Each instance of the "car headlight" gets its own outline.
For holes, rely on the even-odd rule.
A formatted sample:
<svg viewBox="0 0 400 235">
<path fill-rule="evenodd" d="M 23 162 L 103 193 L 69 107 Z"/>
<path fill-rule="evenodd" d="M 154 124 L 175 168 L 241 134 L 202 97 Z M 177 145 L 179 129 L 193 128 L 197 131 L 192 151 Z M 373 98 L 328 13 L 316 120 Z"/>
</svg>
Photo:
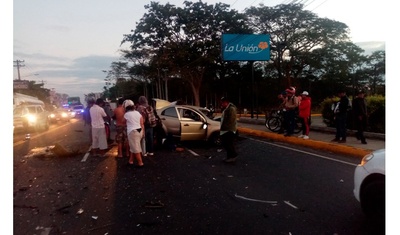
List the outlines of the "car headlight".
<svg viewBox="0 0 400 235">
<path fill-rule="evenodd" d="M 71 114 L 72 116 L 76 115 L 76 112 L 72 111 Z"/>
<path fill-rule="evenodd" d="M 27 120 L 30 122 L 36 122 L 36 116 L 32 115 L 27 115 Z"/>
<path fill-rule="evenodd" d="M 60 114 L 62 115 L 61 116 L 64 118 L 68 116 L 68 114 L 64 112 Z"/>
<path fill-rule="evenodd" d="M 366 154 L 368 155 L 364 156 L 360 164 L 361 165 L 363 166 L 364 165 L 374 157 L 374 154 L 373 153 L 369 153 L 371 154 Z"/>
<path fill-rule="evenodd" d="M 50 118 L 55 118 L 55 114 L 51 113 L 53 114 L 50 114 Z"/>
</svg>

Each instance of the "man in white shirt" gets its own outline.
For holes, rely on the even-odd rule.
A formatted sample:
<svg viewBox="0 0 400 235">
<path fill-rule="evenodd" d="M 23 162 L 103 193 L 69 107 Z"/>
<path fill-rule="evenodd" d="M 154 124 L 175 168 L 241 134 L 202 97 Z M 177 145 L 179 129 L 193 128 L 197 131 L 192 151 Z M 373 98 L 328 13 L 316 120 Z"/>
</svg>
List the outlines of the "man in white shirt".
<svg viewBox="0 0 400 235">
<path fill-rule="evenodd" d="M 108 146 L 105 127 L 104 120 L 103 118 L 108 116 L 107 115 L 102 107 L 104 103 L 103 99 L 99 98 L 100 99 L 97 99 L 95 104 L 91 107 L 89 112 L 90 112 L 92 131 L 92 154 L 95 156 L 104 156 L 105 153 L 108 147 Z"/>
</svg>

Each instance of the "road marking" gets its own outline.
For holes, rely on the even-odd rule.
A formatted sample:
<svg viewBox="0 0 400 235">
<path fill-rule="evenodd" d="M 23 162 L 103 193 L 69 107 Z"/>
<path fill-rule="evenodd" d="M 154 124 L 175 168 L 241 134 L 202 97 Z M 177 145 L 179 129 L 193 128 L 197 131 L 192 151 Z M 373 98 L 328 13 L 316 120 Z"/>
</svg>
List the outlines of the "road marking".
<svg viewBox="0 0 400 235">
<path fill-rule="evenodd" d="M 92 146 L 90 146 L 88 150 L 81 161 L 81 162 L 85 162 L 86 161 L 90 154 L 90 152 L 92 148 Z"/>
<path fill-rule="evenodd" d="M 187 149 L 192 155 L 196 156 L 200 156 L 200 155 L 193 151 L 189 149 Z"/>
<path fill-rule="evenodd" d="M 288 201 L 284 201 L 284 203 L 294 208 L 295 209 L 299 209 L 297 207 L 292 204 Z"/>
<path fill-rule="evenodd" d="M 249 198 L 235 194 L 235 197 L 238 198 L 245 200 L 259 202 L 271 204 L 277 204 L 277 201 L 269 201 L 254 199 Z"/>
<path fill-rule="evenodd" d="M 294 151 L 306 154 L 320 158 L 324 159 L 341 163 L 352 166 L 356 166 L 359 164 L 356 164 L 340 160 L 334 158 L 328 157 L 321 155 L 309 152 L 304 151 L 289 147 L 281 145 L 268 142 L 261 140 L 251 138 L 247 138 L 258 142 L 259 142 L 267 144 L 278 147 L 283 148 Z"/>
</svg>

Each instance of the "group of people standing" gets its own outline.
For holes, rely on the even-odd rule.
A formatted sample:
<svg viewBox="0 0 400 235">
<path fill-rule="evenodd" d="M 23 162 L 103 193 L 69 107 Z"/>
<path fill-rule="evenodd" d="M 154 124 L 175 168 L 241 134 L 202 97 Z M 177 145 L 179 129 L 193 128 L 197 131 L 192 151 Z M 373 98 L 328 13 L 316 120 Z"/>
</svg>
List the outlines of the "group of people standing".
<svg viewBox="0 0 400 235">
<path fill-rule="evenodd" d="M 296 123 L 296 115 L 300 118 L 302 122 L 302 134 L 297 137 L 309 140 L 309 135 L 311 119 L 311 99 L 307 91 L 303 91 L 300 96 L 296 96 L 296 89 L 293 87 L 289 87 L 277 97 L 282 100 L 280 107 L 283 111 L 284 118 L 283 129 L 280 131 L 286 136 L 293 136 Z"/>
<path fill-rule="evenodd" d="M 144 96 L 140 96 L 137 105 L 130 99 L 119 99 L 118 102 L 117 107 L 113 110 L 112 117 L 115 121 L 116 134 L 115 141 L 118 146 L 118 153 L 117 157 L 123 157 L 124 155 L 129 158 L 128 164 L 133 166 L 136 160 L 137 167 L 144 167 L 142 156 L 154 156 L 153 133 L 154 124 L 149 120 L 155 118 L 156 114 L 152 106 L 148 104 L 147 98 Z M 88 101 L 88 112 L 89 120 L 85 119 L 85 125 L 89 122 L 91 132 L 90 136 L 92 145 L 91 152 L 94 156 L 104 156 L 105 152 L 108 148 L 105 126 L 105 120 L 108 116 L 103 107 L 105 102 L 101 99 L 97 99 L 95 103 Z"/>
<path fill-rule="evenodd" d="M 340 100 L 336 104 L 334 111 L 334 115 L 336 128 L 336 132 L 335 137 L 331 142 L 346 143 L 348 114 L 351 109 L 354 118 L 354 122 L 356 127 L 356 138 L 361 141 L 362 144 L 367 144 L 366 139 L 364 135 L 364 131 L 367 126 L 367 104 L 365 98 L 365 92 L 362 90 L 358 90 L 355 97 L 351 102 L 347 95 L 345 90 L 343 89 L 338 92 L 338 96 Z"/>
<path fill-rule="evenodd" d="M 350 109 L 353 115 L 356 128 L 356 138 L 361 141 L 362 144 L 367 144 L 364 134 L 367 124 L 367 106 L 365 98 L 365 92 L 362 90 L 358 90 L 355 96 L 351 103 L 345 91 L 346 90 L 342 89 L 338 91 L 337 95 L 339 99 L 334 109 L 334 114 L 336 129 L 335 138 L 331 141 L 341 143 L 346 143 L 347 131 L 347 122 Z M 308 92 L 304 91 L 298 96 L 295 95 L 296 91 L 295 87 L 290 87 L 277 96 L 281 100 L 280 109 L 284 110 L 284 128 L 280 131 L 286 136 L 290 136 L 294 134 L 294 130 L 296 123 L 296 115 L 302 120 L 302 134 L 297 137 L 309 140 L 310 125 L 311 123 L 311 98 Z"/>
</svg>

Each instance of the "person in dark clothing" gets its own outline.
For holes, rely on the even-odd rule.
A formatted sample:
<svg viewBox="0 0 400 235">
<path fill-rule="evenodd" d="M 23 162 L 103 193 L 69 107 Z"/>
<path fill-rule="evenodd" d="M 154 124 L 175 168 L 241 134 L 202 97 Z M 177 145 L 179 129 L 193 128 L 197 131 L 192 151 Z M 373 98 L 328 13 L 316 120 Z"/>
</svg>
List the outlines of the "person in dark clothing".
<svg viewBox="0 0 400 235">
<path fill-rule="evenodd" d="M 95 101 L 91 99 L 90 98 L 87 102 L 87 107 L 85 109 L 83 114 L 84 126 L 88 126 L 89 130 L 89 135 L 90 143 L 92 143 L 92 132 L 91 121 L 90 112 L 90 108 L 94 105 Z"/>
<path fill-rule="evenodd" d="M 355 123 L 357 128 L 356 137 L 359 141 L 360 139 L 362 144 L 367 144 L 364 134 L 364 130 L 366 129 L 367 123 L 367 107 L 365 97 L 364 99 L 365 94 L 363 90 L 359 90 L 357 93 L 357 97 L 353 100 L 352 105 Z"/>
<path fill-rule="evenodd" d="M 222 115 L 220 127 L 220 134 L 222 145 L 225 149 L 227 153 L 227 157 L 223 161 L 226 163 L 234 163 L 236 160 L 238 155 L 235 148 L 234 143 L 235 138 L 237 129 L 237 110 L 235 105 L 229 102 L 228 98 L 223 97 L 221 100 L 221 109 L 223 110 Z"/>
<path fill-rule="evenodd" d="M 335 137 L 332 141 L 338 142 L 340 143 L 344 143 L 346 142 L 347 132 L 347 114 L 349 110 L 350 106 L 350 102 L 349 99 L 346 94 L 346 91 L 342 90 L 338 91 L 338 96 L 340 99 L 336 106 L 334 111 L 336 128 L 336 133 Z"/>
</svg>

